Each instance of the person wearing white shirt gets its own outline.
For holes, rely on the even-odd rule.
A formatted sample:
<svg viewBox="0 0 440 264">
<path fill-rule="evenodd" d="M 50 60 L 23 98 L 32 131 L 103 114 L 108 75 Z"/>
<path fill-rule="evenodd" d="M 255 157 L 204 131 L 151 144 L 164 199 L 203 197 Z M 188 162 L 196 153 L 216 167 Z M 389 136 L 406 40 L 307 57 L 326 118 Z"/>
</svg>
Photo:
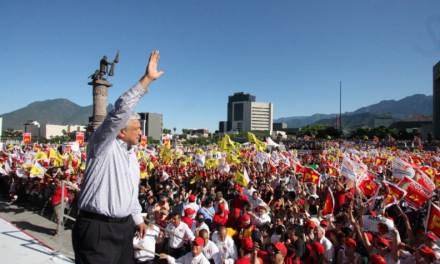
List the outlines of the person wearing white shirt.
<svg viewBox="0 0 440 264">
<path fill-rule="evenodd" d="M 148 223 L 145 237 L 143 239 L 139 239 L 136 235 L 133 240 L 133 244 L 142 247 L 151 252 L 155 252 L 155 245 L 160 244 L 162 240 L 162 236 L 158 227 L 153 225 L 152 223 Z M 143 263 L 148 264 L 152 264 L 154 259 L 154 254 L 134 247 L 134 256 L 137 264 Z M 153 218 L 149 220 L 154 220 Z"/>
<path fill-rule="evenodd" d="M 222 258 L 222 262 L 224 259 L 224 264 L 234 264 L 238 259 L 238 252 L 234 242 L 231 237 L 228 236 L 226 227 L 223 226 L 219 228 L 219 231 L 214 233 L 212 237 L 212 241 L 216 244 L 220 252 Z"/>
<path fill-rule="evenodd" d="M 209 234 L 210 231 L 208 226 L 204 221 L 205 219 L 203 214 L 196 214 L 198 215 L 196 221 L 194 221 L 191 227 L 191 231 L 193 232 L 194 236 L 198 236 L 198 232 L 203 229 L 207 230 Z"/>
<path fill-rule="evenodd" d="M 254 214 L 253 212 L 249 213 L 249 215 L 251 218 L 253 224 L 260 228 L 265 224 L 269 222 L 270 223 L 271 222 L 271 218 L 266 213 L 271 210 L 270 209 L 268 206 L 263 203 L 258 205 L 258 215 Z"/>
<path fill-rule="evenodd" d="M 200 237 L 196 237 L 198 238 L 195 238 L 191 245 L 191 252 L 179 258 L 175 259 L 174 257 L 164 254 L 160 254 L 160 259 L 166 259 L 168 263 L 169 264 L 177 264 L 175 263 L 184 264 L 210 264 L 210 263 L 206 258 L 202 252 L 204 245 L 204 240 Z"/>
<path fill-rule="evenodd" d="M 254 191 L 251 198 L 249 198 L 249 202 L 254 206 L 251 208 L 256 209 L 262 202 L 263 204 L 263 200 L 259 198 L 258 199 L 259 195 L 258 191 Z"/>
<path fill-rule="evenodd" d="M 199 235 L 200 233 L 200 237 L 204 239 L 204 244 L 203 253 L 210 263 L 219 264 L 223 264 L 221 254 L 216 244 L 209 240 L 209 233 L 205 229 L 201 229 Z"/>
<path fill-rule="evenodd" d="M 171 220 L 172 222 L 167 225 L 166 230 L 171 233 L 169 238 L 170 254 L 174 257 L 179 258 L 185 254 L 185 249 L 184 245 L 186 241 L 186 236 L 192 242 L 195 238 L 193 233 L 186 223 L 181 222 L 181 214 L 174 214 Z"/>
<path fill-rule="evenodd" d="M 243 187 L 244 191 L 243 193 L 247 196 L 250 201 L 252 197 L 254 192 L 257 191 L 257 190 L 253 188 L 253 181 L 250 181 L 248 184 L 248 188 L 244 188 Z"/>
<path fill-rule="evenodd" d="M 225 207 L 226 208 L 224 209 L 229 211 L 229 207 L 228 202 L 223 198 L 223 194 L 220 190 L 216 195 L 216 199 L 215 206 L 214 205 L 215 212 L 218 212 L 219 208 L 218 210 L 218 205 L 219 203 L 223 203 Z"/>
<path fill-rule="evenodd" d="M 316 226 L 314 232 L 314 241 L 322 244 L 325 250 L 324 254 L 324 258 L 325 258 L 328 264 L 332 264 L 334 259 L 334 248 L 331 242 L 325 236 L 325 230 L 320 226 Z"/>
<path fill-rule="evenodd" d="M 189 198 L 189 203 L 187 203 L 185 204 L 182 212 L 182 217 L 184 214 L 185 209 L 190 208 L 196 212 L 198 212 L 200 208 L 200 206 L 195 202 L 196 198 L 195 195 L 190 195 Z M 193 215 L 192 220 L 196 219 L 195 218 L 195 215 Z"/>
</svg>

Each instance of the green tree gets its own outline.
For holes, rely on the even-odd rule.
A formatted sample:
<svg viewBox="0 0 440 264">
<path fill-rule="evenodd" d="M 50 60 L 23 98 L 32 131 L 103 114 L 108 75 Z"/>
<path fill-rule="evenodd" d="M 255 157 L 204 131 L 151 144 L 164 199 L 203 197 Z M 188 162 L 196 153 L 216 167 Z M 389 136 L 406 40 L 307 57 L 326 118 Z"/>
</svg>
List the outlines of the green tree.
<svg viewBox="0 0 440 264">
<path fill-rule="evenodd" d="M 171 130 L 169 129 L 163 128 L 163 133 L 166 134 L 171 134 Z"/>
</svg>

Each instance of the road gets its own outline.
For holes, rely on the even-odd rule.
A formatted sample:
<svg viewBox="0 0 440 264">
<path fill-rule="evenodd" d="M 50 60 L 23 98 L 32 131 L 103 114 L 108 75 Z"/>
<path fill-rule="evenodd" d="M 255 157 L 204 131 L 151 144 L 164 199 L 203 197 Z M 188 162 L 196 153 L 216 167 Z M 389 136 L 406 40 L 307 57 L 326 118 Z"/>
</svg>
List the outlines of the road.
<svg viewBox="0 0 440 264">
<path fill-rule="evenodd" d="M 5 198 L 0 198 L 0 216 L 10 222 L 55 250 L 59 250 L 59 238 L 51 239 L 51 237 L 55 234 L 55 230 L 57 225 L 55 222 L 50 220 L 52 214 L 40 216 L 41 208 L 27 204 L 26 208 L 20 205 L 9 205 Z M 61 253 L 65 256 L 73 259 L 73 250 L 71 240 L 71 229 L 65 229 L 62 234 L 62 245 L 63 249 Z"/>
</svg>

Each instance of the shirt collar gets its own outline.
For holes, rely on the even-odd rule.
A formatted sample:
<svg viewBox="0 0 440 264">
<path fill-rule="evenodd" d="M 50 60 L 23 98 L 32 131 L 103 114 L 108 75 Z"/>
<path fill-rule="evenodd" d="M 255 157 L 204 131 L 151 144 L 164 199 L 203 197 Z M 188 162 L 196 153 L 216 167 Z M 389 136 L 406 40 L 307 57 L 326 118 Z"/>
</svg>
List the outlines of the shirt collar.
<svg viewBox="0 0 440 264">
<path fill-rule="evenodd" d="M 128 147 L 128 146 L 125 142 L 118 138 L 116 139 L 119 145 L 124 149 L 128 151 L 133 151 L 133 146 Z"/>
</svg>

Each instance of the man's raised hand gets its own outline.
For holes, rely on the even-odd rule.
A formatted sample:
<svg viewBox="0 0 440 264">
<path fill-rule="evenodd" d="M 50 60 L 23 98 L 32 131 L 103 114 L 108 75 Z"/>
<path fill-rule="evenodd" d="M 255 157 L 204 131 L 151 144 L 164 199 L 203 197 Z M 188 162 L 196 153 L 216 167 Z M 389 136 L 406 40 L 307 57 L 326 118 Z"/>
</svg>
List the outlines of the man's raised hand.
<svg viewBox="0 0 440 264">
<path fill-rule="evenodd" d="M 145 75 L 152 81 L 153 81 L 159 78 L 164 72 L 162 71 L 158 72 L 157 69 L 157 65 L 160 57 L 159 55 L 159 51 L 155 51 L 150 54 L 149 62 L 147 66 L 146 73 Z"/>
</svg>

